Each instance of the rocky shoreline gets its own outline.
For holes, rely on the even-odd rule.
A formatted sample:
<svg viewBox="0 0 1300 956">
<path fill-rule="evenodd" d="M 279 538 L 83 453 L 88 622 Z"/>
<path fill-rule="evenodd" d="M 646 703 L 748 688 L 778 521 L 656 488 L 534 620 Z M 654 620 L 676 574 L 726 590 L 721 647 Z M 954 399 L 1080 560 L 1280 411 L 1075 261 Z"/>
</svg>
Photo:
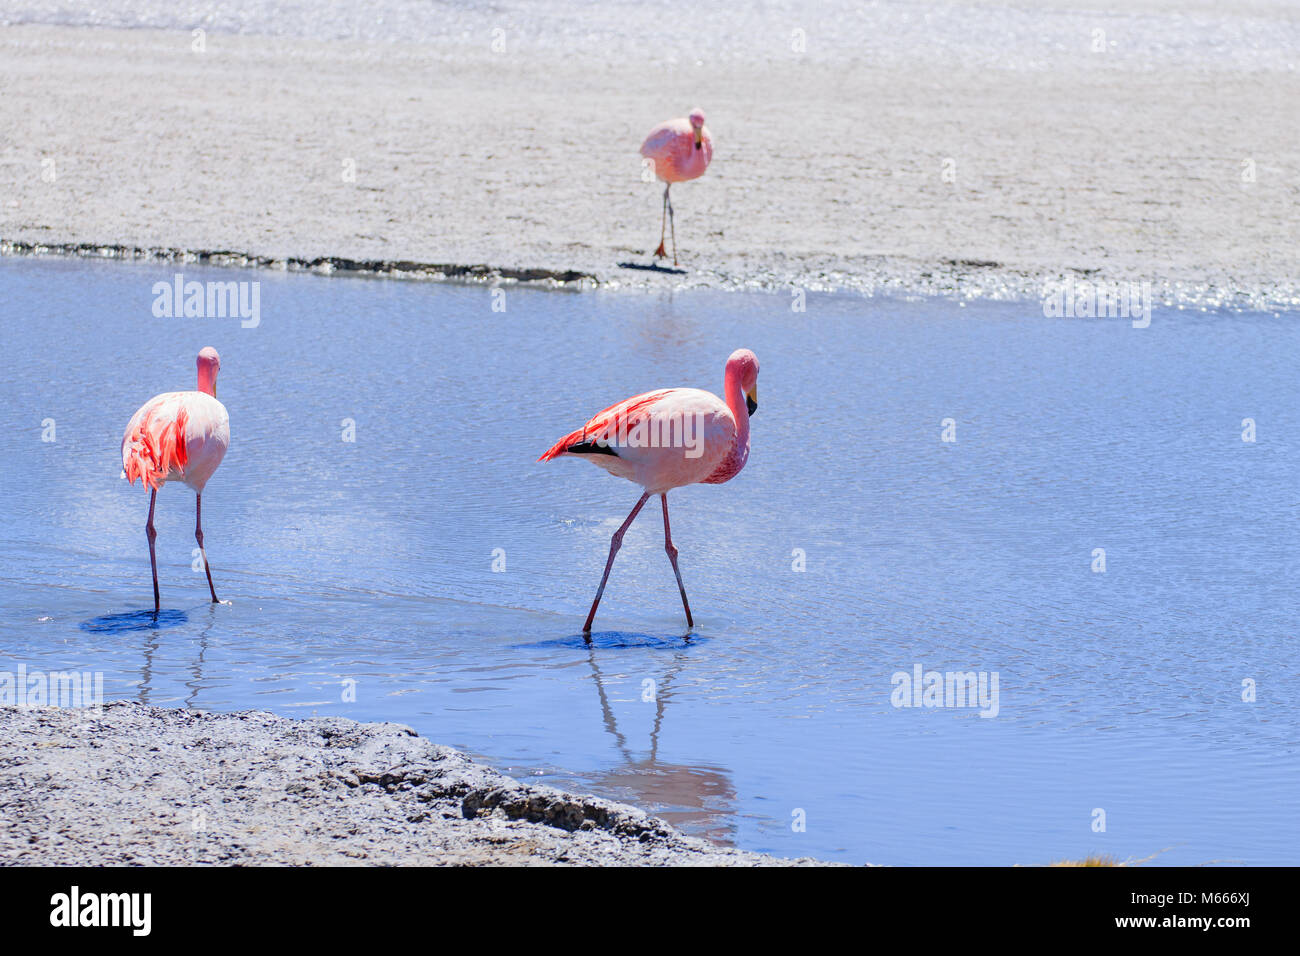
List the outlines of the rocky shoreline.
<svg viewBox="0 0 1300 956">
<path fill-rule="evenodd" d="M 478 764 L 459 751 L 431 743 L 403 725 L 332 718 L 290 719 L 257 710 L 222 714 L 115 701 L 99 710 L 0 708 L 0 863 L 11 865 L 665 865 L 716 866 L 815 865 L 814 859 L 787 860 L 718 846 L 680 833 L 663 821 L 625 804 L 522 783 Z"/>
</svg>

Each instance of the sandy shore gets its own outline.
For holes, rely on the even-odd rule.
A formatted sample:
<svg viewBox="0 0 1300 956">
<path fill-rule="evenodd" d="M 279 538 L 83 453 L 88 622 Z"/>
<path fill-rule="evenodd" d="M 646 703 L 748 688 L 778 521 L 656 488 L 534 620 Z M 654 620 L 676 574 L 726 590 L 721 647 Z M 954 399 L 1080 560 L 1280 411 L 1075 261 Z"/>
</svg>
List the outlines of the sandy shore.
<svg viewBox="0 0 1300 956">
<path fill-rule="evenodd" d="M 517 782 L 395 724 L 363 724 L 340 718 L 289 719 L 258 711 L 222 714 L 114 702 L 101 710 L 0 708 L 0 863 L 31 865 L 153 865 L 218 864 L 267 865 L 684 865 L 741 866 L 808 864 L 718 847 L 682 834 L 631 806 Z"/>
<path fill-rule="evenodd" d="M 200 54 L 184 32 L 25 25 L 1 27 L 0 152 L 0 237 L 9 253 L 87 244 L 131 255 L 218 251 L 327 268 L 330 257 L 471 275 L 479 263 L 522 278 L 591 276 L 609 287 L 825 288 L 1038 297 L 1044 278 L 1074 272 L 1117 281 L 1151 280 L 1166 301 L 1271 307 L 1300 304 L 1300 156 L 1294 148 L 1294 104 L 1300 101 L 1300 72 L 1203 69 L 1177 64 L 1144 70 L 1073 57 L 1037 71 L 927 63 L 754 62 L 740 57 L 699 66 L 493 52 L 486 43 L 453 47 L 210 34 Z M 707 177 L 674 190 L 683 274 L 636 271 L 658 239 L 660 189 L 643 179 L 637 146 L 648 127 L 697 103 L 705 107 L 718 147 Z M 1242 182 L 1247 159 L 1255 181 Z"/>
</svg>

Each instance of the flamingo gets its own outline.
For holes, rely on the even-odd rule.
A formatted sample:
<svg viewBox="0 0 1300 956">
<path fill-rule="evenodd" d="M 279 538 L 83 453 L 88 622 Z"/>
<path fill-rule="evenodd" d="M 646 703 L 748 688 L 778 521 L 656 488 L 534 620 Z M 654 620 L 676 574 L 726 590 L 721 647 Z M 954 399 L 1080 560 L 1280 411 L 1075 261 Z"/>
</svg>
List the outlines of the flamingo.
<svg viewBox="0 0 1300 956">
<path fill-rule="evenodd" d="M 661 496 L 666 550 L 675 574 L 689 628 L 695 627 L 678 564 L 678 550 L 672 543 L 666 492 L 693 483 L 720 484 L 739 474 L 749 456 L 750 418 L 757 409 L 758 360 L 752 351 L 741 348 L 731 354 L 724 369 L 724 401 L 708 391 L 690 388 L 660 389 L 637 395 L 603 410 L 578 429 L 561 438 L 537 459 L 542 462 L 566 455 L 586 458 L 614 475 L 640 484 L 644 492 L 622 525 L 613 534 L 604 573 L 582 630 L 587 640 L 615 558 L 627 530 L 652 494 Z"/>
<path fill-rule="evenodd" d="M 670 191 L 672 183 L 696 179 L 703 175 L 711 160 L 713 149 L 710 133 L 705 126 L 704 112 L 697 107 L 686 117 L 667 121 L 653 128 L 647 136 L 640 149 L 641 156 L 651 160 L 656 177 L 666 183 L 663 200 L 663 215 L 661 219 L 661 240 L 654 254 L 657 258 L 666 258 L 664 239 L 665 225 L 671 228 L 674 266 L 678 266 Z"/>
<path fill-rule="evenodd" d="M 121 449 L 123 466 L 122 475 L 133 485 L 138 477 L 151 492 L 146 529 L 152 570 L 155 615 L 160 607 L 155 545 L 156 531 L 153 522 L 157 492 L 168 480 L 179 480 L 196 491 L 196 514 L 195 537 L 200 549 L 213 603 L 219 603 L 206 556 L 201 520 L 201 495 L 204 487 L 222 460 L 229 444 L 229 422 L 227 410 L 216 398 L 216 383 L 221 359 L 214 348 L 205 347 L 197 355 L 197 390 L 162 393 L 152 398 L 135 413 L 124 432 Z"/>
</svg>

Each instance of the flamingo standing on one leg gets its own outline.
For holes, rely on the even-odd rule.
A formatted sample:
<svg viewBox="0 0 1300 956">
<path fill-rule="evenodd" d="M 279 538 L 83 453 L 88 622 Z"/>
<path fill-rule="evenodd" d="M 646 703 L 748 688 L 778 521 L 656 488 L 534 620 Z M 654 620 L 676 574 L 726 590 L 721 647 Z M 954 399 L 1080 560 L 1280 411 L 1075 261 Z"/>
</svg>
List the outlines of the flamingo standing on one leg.
<svg viewBox="0 0 1300 956">
<path fill-rule="evenodd" d="M 200 549 L 213 603 L 219 603 L 206 557 L 201 520 L 201 495 L 203 488 L 222 460 L 229 444 L 229 421 L 226 409 L 215 397 L 220 358 L 215 349 L 206 346 L 199 353 L 197 359 L 197 390 L 162 393 L 149 400 L 133 416 L 122 438 L 123 476 L 133 484 L 138 476 L 152 490 L 146 527 L 153 580 L 155 614 L 160 608 L 155 545 L 156 533 L 153 521 L 157 491 L 168 480 L 179 480 L 196 491 L 196 514 L 195 537 Z"/>
<path fill-rule="evenodd" d="M 613 535 L 604 574 L 582 631 L 588 636 L 617 552 L 627 530 L 652 493 L 661 496 L 665 535 L 665 548 L 676 576 L 689 628 L 694 625 L 671 537 L 666 495 L 669 490 L 693 483 L 723 483 L 742 470 L 749 455 L 749 421 L 757 406 L 758 361 L 753 351 L 738 348 L 729 358 L 725 366 L 724 387 L 725 402 L 709 392 L 690 388 L 661 389 L 637 395 L 600 412 L 579 429 L 561 438 L 539 458 L 539 462 L 566 455 L 583 456 L 615 475 L 640 484 L 645 491 L 624 522 Z"/>
<path fill-rule="evenodd" d="M 713 148 L 710 134 L 706 126 L 703 110 L 695 107 L 687 117 L 670 120 L 652 129 L 641 146 L 640 154 L 653 162 L 655 176 L 666 183 L 663 201 L 663 215 L 661 219 L 661 240 L 654 256 L 665 259 L 664 232 L 666 224 L 672 231 L 674 267 L 678 265 L 670 190 L 672 184 L 697 178 L 703 175 L 711 160 Z"/>
</svg>

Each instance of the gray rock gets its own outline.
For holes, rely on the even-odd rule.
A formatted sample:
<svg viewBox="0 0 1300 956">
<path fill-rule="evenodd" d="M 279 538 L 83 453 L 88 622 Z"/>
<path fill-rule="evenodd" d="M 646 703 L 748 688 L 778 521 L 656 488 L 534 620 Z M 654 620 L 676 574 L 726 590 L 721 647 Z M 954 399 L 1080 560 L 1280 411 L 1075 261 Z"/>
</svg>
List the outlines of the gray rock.
<svg viewBox="0 0 1300 956">
<path fill-rule="evenodd" d="M 0 708 L 0 863 L 34 865 L 240 864 L 245 865 L 756 865 L 817 864 L 809 858 L 793 861 L 726 848 L 681 834 L 663 821 L 628 805 L 520 782 L 473 762 L 461 752 L 426 741 L 407 726 L 329 718 L 296 720 L 256 711 L 221 714 L 116 702 L 100 711 Z"/>
</svg>

